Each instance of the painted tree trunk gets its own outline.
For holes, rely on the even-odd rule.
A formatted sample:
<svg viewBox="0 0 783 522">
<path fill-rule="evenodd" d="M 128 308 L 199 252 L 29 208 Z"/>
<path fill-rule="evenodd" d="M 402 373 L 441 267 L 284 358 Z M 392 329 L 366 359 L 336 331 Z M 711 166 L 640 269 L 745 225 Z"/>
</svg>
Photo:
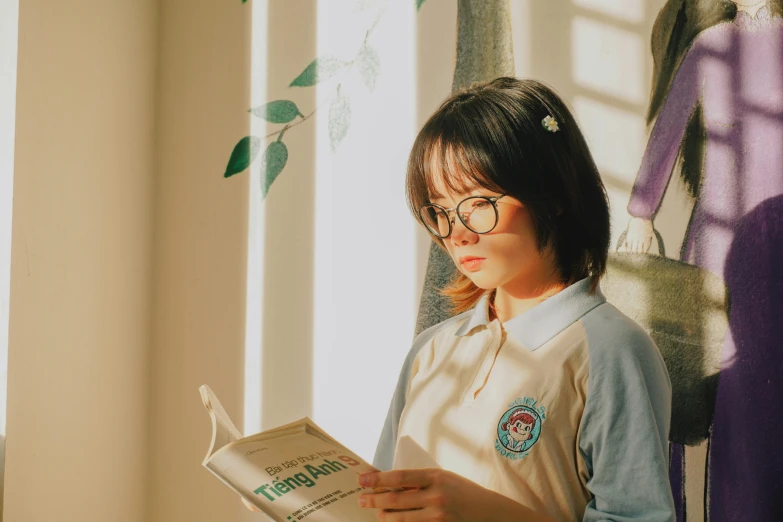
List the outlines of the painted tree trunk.
<svg viewBox="0 0 783 522">
<path fill-rule="evenodd" d="M 468 0 L 458 0 L 458 14 L 457 55 L 452 87 L 453 91 L 470 86 L 473 82 L 489 80 L 502 76 L 515 76 L 509 0 L 487 0 L 480 2 Z M 448 283 L 457 269 L 447 253 L 436 244 L 431 242 L 428 262 L 415 331 L 416 335 L 425 329 L 450 317 L 450 308 L 447 300 L 437 292 Z"/>
</svg>

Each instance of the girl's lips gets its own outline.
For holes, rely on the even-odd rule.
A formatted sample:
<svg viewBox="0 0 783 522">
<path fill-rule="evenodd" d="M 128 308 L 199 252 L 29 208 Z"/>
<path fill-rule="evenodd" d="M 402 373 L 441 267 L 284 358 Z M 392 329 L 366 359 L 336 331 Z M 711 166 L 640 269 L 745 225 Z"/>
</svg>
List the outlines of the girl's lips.
<svg viewBox="0 0 783 522">
<path fill-rule="evenodd" d="M 476 271 L 480 269 L 481 265 L 484 260 L 483 258 L 476 258 L 463 262 L 462 265 L 466 270 L 471 271 Z"/>
</svg>

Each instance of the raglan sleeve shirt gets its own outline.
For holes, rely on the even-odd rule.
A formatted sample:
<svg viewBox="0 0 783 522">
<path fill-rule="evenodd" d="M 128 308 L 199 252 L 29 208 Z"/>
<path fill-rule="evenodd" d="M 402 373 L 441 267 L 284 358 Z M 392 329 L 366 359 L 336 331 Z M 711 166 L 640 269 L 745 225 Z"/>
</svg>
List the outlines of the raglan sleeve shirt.
<svg viewBox="0 0 783 522">
<path fill-rule="evenodd" d="M 583 318 L 590 346 L 590 369 L 587 398 L 580 427 L 579 448 L 589 471 L 587 486 L 593 497 L 586 507 L 583 522 L 673 522 L 675 518 L 671 488 L 668 477 L 668 439 L 671 411 L 671 382 L 662 357 L 647 333 L 625 316 L 609 313 L 604 305 Z"/>
<path fill-rule="evenodd" d="M 388 410 L 373 460 L 373 465 L 384 472 L 392 468 L 400 418 L 405 405 L 407 390 L 415 369 L 416 357 L 426 343 L 430 341 L 439 330 L 465 317 L 466 312 L 429 327 L 418 334 L 415 338 L 403 364 Z"/>
<path fill-rule="evenodd" d="M 572 409 L 570 397 L 583 397 L 584 405 L 573 416 L 573 423 L 557 424 L 557 406 L 549 407 L 544 427 L 557 425 L 561 431 L 546 431 L 549 442 L 542 439 L 533 449 L 533 460 L 510 461 L 495 452 L 490 439 L 471 449 L 474 455 L 489 455 L 490 462 L 480 461 L 497 475 L 491 480 L 485 475 L 478 475 L 501 488 L 512 488 L 504 493 L 525 505 L 564 520 L 590 522 L 675 522 L 674 507 L 668 472 L 668 440 L 671 411 L 671 382 L 661 354 L 649 335 L 637 324 L 608 303 L 601 293 L 590 295 L 588 281 L 583 280 L 540 304 L 526 314 L 504 324 L 511 337 L 511 344 L 502 346 L 497 364 L 508 364 L 501 354 L 512 355 L 514 349 L 541 367 L 536 367 L 531 381 L 516 379 L 506 370 L 490 373 L 490 379 L 503 375 L 503 384 L 494 389 L 509 389 L 511 395 L 497 402 L 498 412 L 489 411 L 484 404 L 470 414 L 490 419 L 475 425 L 486 425 L 488 438 L 497 430 L 497 417 L 515 395 L 546 398 L 546 386 L 560 386 L 561 408 Z M 431 327 L 417 335 L 403 365 L 374 457 L 373 464 L 381 470 L 393 469 L 397 440 L 415 426 L 400 417 L 411 415 L 405 406 L 418 405 L 415 423 L 422 423 L 432 412 L 409 395 L 411 383 L 417 371 L 428 373 L 427 354 L 433 351 L 432 343 L 455 338 L 450 332 L 462 324 L 457 334 L 465 343 L 472 334 L 488 336 L 488 318 L 483 300 L 476 308 Z M 587 378 L 573 381 L 574 369 L 559 364 L 558 351 L 571 354 L 564 361 L 588 361 Z M 531 476 L 524 466 L 533 465 L 540 471 Z M 456 464 L 452 460 L 438 463 L 447 469 Z M 418 443 L 428 452 L 427 439 L 418 438 Z M 547 383 L 543 388 L 534 382 L 537 376 Z M 549 492 L 565 492 L 556 500 Z M 566 441 L 570 439 L 574 442 L 569 453 Z M 425 401 L 432 404 L 433 398 L 428 395 Z"/>
</svg>

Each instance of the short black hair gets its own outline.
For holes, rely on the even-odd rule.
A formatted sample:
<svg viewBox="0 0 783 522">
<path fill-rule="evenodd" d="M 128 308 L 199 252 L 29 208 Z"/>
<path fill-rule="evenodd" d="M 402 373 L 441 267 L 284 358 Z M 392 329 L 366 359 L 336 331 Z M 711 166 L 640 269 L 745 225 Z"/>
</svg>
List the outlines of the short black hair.
<svg viewBox="0 0 783 522">
<path fill-rule="evenodd" d="M 546 248 L 552 241 L 557 263 L 564 283 L 571 284 L 586 277 L 591 277 L 594 291 L 605 272 L 610 241 L 609 205 L 606 190 L 586 142 L 574 118 L 564 102 L 552 88 L 537 80 L 500 77 L 493 80 L 475 83 L 450 95 L 429 118 L 417 136 L 410 153 L 406 183 L 408 206 L 420 223 L 419 209 L 433 198 L 441 197 L 436 188 L 436 175 L 442 185 L 457 193 L 464 193 L 472 185 L 513 196 L 527 207 L 535 228 L 539 250 Z M 548 116 L 555 118 L 559 128 L 555 133 L 544 127 L 543 120 Z M 430 234 L 444 250 L 444 241 Z"/>
</svg>

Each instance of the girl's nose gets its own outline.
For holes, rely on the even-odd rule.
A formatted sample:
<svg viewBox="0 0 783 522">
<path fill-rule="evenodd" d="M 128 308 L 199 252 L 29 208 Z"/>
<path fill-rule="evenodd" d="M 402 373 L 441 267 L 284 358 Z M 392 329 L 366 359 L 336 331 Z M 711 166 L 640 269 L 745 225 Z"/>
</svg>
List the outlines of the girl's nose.
<svg viewBox="0 0 783 522">
<path fill-rule="evenodd" d="M 460 219 L 455 216 L 455 217 L 452 223 L 452 230 L 450 238 L 456 246 L 457 245 L 475 242 L 478 235 L 473 232 L 464 225 Z"/>
</svg>

